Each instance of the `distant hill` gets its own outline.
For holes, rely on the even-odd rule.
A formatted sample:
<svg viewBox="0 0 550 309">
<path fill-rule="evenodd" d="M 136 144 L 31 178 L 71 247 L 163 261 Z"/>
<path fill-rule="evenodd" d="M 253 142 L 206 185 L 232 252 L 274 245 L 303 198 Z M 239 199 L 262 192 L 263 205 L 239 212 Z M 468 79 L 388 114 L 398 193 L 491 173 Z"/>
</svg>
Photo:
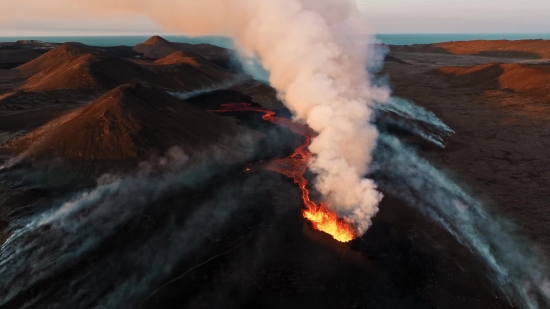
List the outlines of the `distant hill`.
<svg viewBox="0 0 550 309">
<path fill-rule="evenodd" d="M 460 87 L 476 87 L 484 89 L 505 89 L 517 91 L 529 91 L 533 93 L 550 93 L 550 65 L 503 64 L 491 63 L 482 65 L 470 67 L 443 67 L 434 71 L 434 73 L 446 76 L 453 85 Z"/>
<path fill-rule="evenodd" d="M 152 86 L 157 86 L 170 89 L 193 90 L 210 87 L 235 77 L 232 73 L 201 56 L 188 52 L 176 52 L 163 59 L 158 60 L 156 64 L 142 66 L 131 61 L 114 56 L 100 49 L 80 44 L 66 43 L 17 68 L 16 69 L 31 77 L 18 89 L 28 92 L 41 92 L 65 90 L 96 91 L 104 91 L 126 83 L 142 83 Z"/>
<path fill-rule="evenodd" d="M 497 57 L 532 59 L 550 59 L 550 40 L 519 40 L 515 41 L 505 40 L 474 40 L 472 41 L 465 41 L 449 42 L 430 44 L 418 44 L 407 46 L 391 46 L 392 51 L 412 52 L 433 53 L 438 53 L 460 55 L 471 55 Z"/>
<path fill-rule="evenodd" d="M 226 161 L 233 161 L 243 159 L 249 155 L 254 143 L 260 139 L 259 134 L 237 125 L 232 121 L 201 110 L 169 95 L 159 88 L 153 88 L 135 84 L 130 84 L 117 87 L 87 106 L 54 120 L 3 146 L 10 151 L 23 154 L 27 157 L 60 157 L 76 159 L 117 160 L 137 160 L 146 159 L 155 154 L 163 154 L 173 146 L 179 146 L 187 155 L 198 155 L 203 152 L 212 151 L 208 156 L 218 156 Z"/>
<path fill-rule="evenodd" d="M 162 58 L 167 56 L 170 54 L 180 50 L 176 44 L 170 42 L 163 38 L 159 36 L 153 36 L 144 42 L 136 45 L 133 49 L 135 51 L 143 54 L 144 56 L 152 58 Z"/>
<path fill-rule="evenodd" d="M 74 56 L 75 57 L 60 61 L 47 67 L 28 79 L 21 88 L 26 91 L 33 91 L 78 90 L 99 91 L 109 89 L 125 83 L 136 82 L 146 83 L 150 85 L 162 85 L 169 86 L 170 83 L 159 79 L 154 73 L 129 61 L 113 57 L 109 57 L 91 53 Z M 36 66 L 42 67 L 42 63 Z"/>
<path fill-rule="evenodd" d="M 260 105 L 264 108 L 272 110 L 277 110 L 286 109 L 283 103 L 278 99 L 277 92 L 274 88 L 267 84 L 252 79 L 248 79 L 232 86 L 229 89 L 238 91 L 251 97 L 252 101 Z"/>
<path fill-rule="evenodd" d="M 43 52 L 37 50 L 29 49 L 19 49 L 8 46 L 0 46 L 0 69 L 11 69 L 21 65 L 27 62 L 37 58 L 43 54 Z"/>
<path fill-rule="evenodd" d="M 144 42 L 134 46 L 133 50 L 142 54 L 146 57 L 160 59 L 158 58 L 163 58 L 177 51 L 183 51 L 195 53 L 200 55 L 206 59 L 215 63 L 225 68 L 229 67 L 232 57 L 233 51 L 210 44 L 191 44 L 170 42 L 159 36 L 153 36 Z"/>
<path fill-rule="evenodd" d="M 93 49 L 89 48 L 85 45 L 81 44 L 65 43 L 56 48 L 51 50 L 37 58 L 25 64 L 18 67 L 17 70 L 29 74 L 34 74 L 39 72 L 45 69 L 57 66 L 68 60 L 70 60 L 78 56 L 81 56 L 87 54 L 93 54 L 97 55 L 101 53 Z"/>
<path fill-rule="evenodd" d="M 157 66 L 152 69 L 158 72 L 166 72 L 168 67 L 170 67 L 169 71 L 179 71 L 181 77 L 187 76 L 192 78 L 197 81 L 202 80 L 205 82 L 211 82 L 220 83 L 224 81 L 229 81 L 233 79 L 239 78 L 236 74 L 197 54 L 189 51 L 178 51 L 170 54 L 163 58 L 159 59 L 154 62 Z M 188 84 L 193 82 L 189 80 L 184 83 Z"/>
<path fill-rule="evenodd" d="M 134 51 L 128 46 L 119 46 L 101 47 L 89 46 L 78 42 L 56 43 L 51 43 L 33 40 L 22 40 L 15 42 L 9 42 L 0 44 L 0 69 L 10 69 L 18 67 L 21 72 L 32 74 L 45 68 L 35 63 L 31 65 L 23 66 L 25 64 L 58 47 L 62 47 L 57 50 L 58 56 L 63 57 L 92 52 L 101 53 L 105 55 L 121 58 L 134 58 L 141 57 L 141 54 Z M 41 59 L 42 65 L 47 65 L 55 63 L 55 57 L 53 54 L 49 54 L 47 59 Z"/>
</svg>

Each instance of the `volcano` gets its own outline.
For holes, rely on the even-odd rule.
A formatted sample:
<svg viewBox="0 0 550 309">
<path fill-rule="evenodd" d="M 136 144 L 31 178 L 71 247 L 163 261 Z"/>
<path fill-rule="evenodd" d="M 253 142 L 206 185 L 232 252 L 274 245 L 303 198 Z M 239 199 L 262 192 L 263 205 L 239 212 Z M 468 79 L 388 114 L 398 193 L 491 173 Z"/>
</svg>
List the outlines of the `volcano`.
<svg viewBox="0 0 550 309">
<path fill-rule="evenodd" d="M 194 154 L 209 150 L 216 150 L 226 162 L 245 157 L 260 135 L 235 124 L 231 121 L 203 111 L 169 95 L 159 88 L 151 88 L 136 84 L 129 84 L 117 87 L 87 106 L 54 120 L 39 128 L 9 143 L 6 148 L 16 153 L 23 153 L 27 157 L 57 157 L 87 159 L 120 160 L 146 159 L 155 154 L 161 154 L 174 146 L 179 146 L 188 154 Z"/>
<path fill-rule="evenodd" d="M 14 70 L 0 72 L 0 308 L 95 308 L 99 307 L 158 308 L 451 308 L 513 308 L 522 301 L 501 288 L 493 275 L 505 270 L 505 285 L 545 287 L 522 279 L 547 271 L 530 262 L 529 240 L 494 226 L 512 215 L 548 256 L 547 236 L 548 156 L 548 100 L 533 105 L 535 96 L 547 93 L 547 66 L 527 64 L 522 59 L 513 65 L 499 63 L 512 60 L 425 53 L 396 53 L 386 58 L 386 69 L 399 96 L 376 108 L 372 120 L 380 132 L 368 177 L 376 181 L 385 197 L 367 233 L 362 235 L 347 218 L 349 214 L 323 201 L 332 200 L 315 189 L 317 174 L 308 168 L 314 156 L 308 148 L 318 134 L 305 124 L 296 122 L 271 85 L 237 73 L 215 60 L 232 52 L 206 44 L 190 45 L 154 37 L 146 43 L 152 46 L 171 46 L 177 50 L 152 58 L 133 56 L 132 47 L 103 48 L 69 42 Z M 485 212 L 476 201 L 483 194 L 497 202 Z M 459 180 L 474 189 L 471 195 L 445 173 L 465 175 Z M 501 269 L 494 269 L 480 248 L 497 253 L 490 256 Z M 467 237 L 469 232 L 476 232 L 478 243 Z"/>
<path fill-rule="evenodd" d="M 257 168 L 265 169 L 277 172 L 286 176 L 294 180 L 294 183 L 298 185 L 302 193 L 302 199 L 304 204 L 304 208 L 302 212 L 303 216 L 313 224 L 314 228 L 332 236 L 336 240 L 342 242 L 348 242 L 352 240 L 357 236 L 352 226 L 343 220 L 339 219 L 337 215 L 329 210 L 322 201 L 318 206 L 310 197 L 310 192 L 308 188 L 308 182 L 304 176 L 309 166 L 310 161 L 313 159 L 313 155 L 308 148 L 316 134 L 313 130 L 306 125 L 296 123 L 289 119 L 280 117 L 275 117 L 275 112 L 256 107 L 251 104 L 245 103 L 235 103 L 231 104 L 223 104 L 220 108 L 211 111 L 216 113 L 239 112 L 256 112 L 263 113 L 262 119 L 287 128 L 294 133 L 305 137 L 305 142 L 296 149 L 295 152 L 288 157 L 283 159 L 279 158 L 266 162 L 259 162 L 248 167 L 245 171 L 250 171 Z"/>
<path fill-rule="evenodd" d="M 152 58 L 162 58 L 167 56 L 172 53 L 180 50 L 176 44 L 170 42 L 163 38 L 159 36 L 153 36 L 142 43 L 136 45 L 133 49 L 135 51 L 143 54 L 144 56 Z"/>
</svg>

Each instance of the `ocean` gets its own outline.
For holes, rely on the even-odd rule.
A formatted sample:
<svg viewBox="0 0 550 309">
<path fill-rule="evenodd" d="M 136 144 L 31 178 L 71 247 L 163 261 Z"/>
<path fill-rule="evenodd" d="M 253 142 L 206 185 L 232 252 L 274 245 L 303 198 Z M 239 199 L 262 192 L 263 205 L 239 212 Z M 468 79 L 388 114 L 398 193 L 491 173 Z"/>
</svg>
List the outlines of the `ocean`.
<svg viewBox="0 0 550 309">
<path fill-rule="evenodd" d="M 514 34 L 381 34 L 376 36 L 382 43 L 394 45 L 428 44 L 432 43 L 452 41 L 460 41 L 482 39 L 489 40 L 506 39 L 510 40 L 529 39 L 550 39 L 550 33 L 537 34 L 519 33 Z M 42 36 L 32 37 L 0 37 L 0 42 L 13 42 L 19 40 L 39 40 L 47 42 L 63 43 L 64 42 L 80 42 L 88 45 L 99 46 L 113 46 L 122 45 L 133 46 L 148 39 L 151 36 L 145 35 L 143 36 L 50 36 L 46 37 Z M 230 48 L 234 46 L 231 40 L 227 38 L 213 36 L 192 38 L 184 36 L 167 35 L 163 37 L 170 41 L 188 43 L 208 43 L 224 47 Z"/>
</svg>

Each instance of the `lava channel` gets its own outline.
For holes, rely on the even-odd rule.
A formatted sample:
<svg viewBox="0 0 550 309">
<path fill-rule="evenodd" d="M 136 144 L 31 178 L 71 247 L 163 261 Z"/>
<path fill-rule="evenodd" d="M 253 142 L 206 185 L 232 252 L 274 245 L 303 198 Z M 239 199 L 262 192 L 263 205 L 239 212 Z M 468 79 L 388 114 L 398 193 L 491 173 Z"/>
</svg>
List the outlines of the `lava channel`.
<svg viewBox="0 0 550 309">
<path fill-rule="evenodd" d="M 260 162 L 253 164 L 264 169 L 275 171 L 293 179 L 296 184 L 300 187 L 304 204 L 304 208 L 302 211 L 303 216 L 312 223 L 314 228 L 330 235 L 339 242 L 348 242 L 355 238 L 355 232 L 351 225 L 344 221 L 338 218 L 336 214 L 330 211 L 323 202 L 318 205 L 309 198 L 308 181 L 303 177 L 313 156 L 308 148 L 312 139 L 317 135 L 314 131 L 306 125 L 298 124 L 287 118 L 275 117 L 275 112 L 271 111 L 245 103 L 230 103 L 224 104 L 218 109 L 209 111 L 214 113 L 231 112 L 244 112 L 244 111 L 265 113 L 261 119 L 286 127 L 295 133 L 305 137 L 306 141 L 295 150 L 293 154 L 284 159 L 278 158 L 265 162 Z"/>
</svg>

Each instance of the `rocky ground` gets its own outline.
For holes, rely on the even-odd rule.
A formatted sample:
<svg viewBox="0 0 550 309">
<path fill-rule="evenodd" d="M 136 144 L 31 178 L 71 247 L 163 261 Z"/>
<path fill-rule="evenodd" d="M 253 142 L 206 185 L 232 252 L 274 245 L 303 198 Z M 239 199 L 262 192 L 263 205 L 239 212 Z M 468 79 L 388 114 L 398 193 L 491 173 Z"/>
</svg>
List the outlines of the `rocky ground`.
<svg viewBox="0 0 550 309">
<path fill-rule="evenodd" d="M 269 86 L 250 79 L 229 63 L 231 51 L 203 45 L 174 44 L 156 36 L 138 46 L 107 50 L 85 47 L 111 63 L 124 63 L 147 78 L 141 83 L 118 71 L 118 80 L 105 82 L 102 67 L 94 67 L 95 58 L 81 58 L 82 47 L 72 48 L 62 63 L 81 64 L 77 76 L 88 76 L 67 91 L 65 83 L 51 83 L 56 91 L 23 87 L 34 75 L 18 69 L 0 70 L 0 143 L 4 144 L 0 165 L 19 155 L 37 154 L 29 160 L 12 166 L 0 172 L 0 243 L 4 243 L 0 252 L 0 308 L 232 308 L 518 308 L 516 300 L 506 298 L 492 283 L 485 264 L 443 228 L 388 191 L 367 234 L 349 243 L 339 243 L 315 229 L 302 217 L 300 191 L 291 180 L 272 172 L 242 173 L 248 162 L 288 156 L 302 141 L 300 136 L 262 120 L 259 113 L 232 113 L 222 120 L 206 112 L 225 103 L 245 102 L 276 111 L 278 116 L 290 116 Z M 524 58 L 495 58 L 455 54 L 427 48 L 396 49 L 391 52 L 384 69 L 396 95 L 410 100 L 439 116 L 456 133 L 444 138 L 444 149 L 428 143 L 409 132 L 396 131 L 392 133 L 462 185 L 490 210 L 514 221 L 522 232 L 548 256 L 550 252 L 550 218 L 545 209 L 550 199 L 549 119 L 550 101 L 544 91 L 529 92 L 499 86 L 500 76 L 492 76 L 493 87 L 460 84 L 437 71 L 440 67 L 473 66 L 489 63 L 526 63 Z M 132 167 L 138 171 L 101 177 L 93 184 L 68 184 L 57 180 L 68 175 L 61 170 L 83 168 L 86 172 L 100 165 L 95 160 L 78 165 L 48 157 L 46 162 L 38 154 L 81 153 L 87 147 L 95 152 L 89 156 L 112 158 L 106 151 L 116 148 L 117 133 L 124 136 L 128 153 L 148 153 L 144 148 L 160 144 L 166 152 L 166 140 L 174 140 L 190 155 L 194 150 L 186 145 L 214 143 L 228 131 L 253 131 L 264 139 L 254 142 L 256 153 L 247 159 L 186 169 L 173 161 L 181 159 L 180 152 L 167 152 L 149 160 L 139 157 Z M 26 51 L 26 57 L 42 57 L 56 45 L 22 41 L 18 44 L 0 44 L 6 50 L 40 47 L 40 52 Z M 42 147 L 40 152 L 20 141 L 33 141 L 37 138 L 55 141 L 56 150 Z M 42 213 L 61 220 L 39 224 L 34 230 L 29 218 Z M 115 97 L 123 89 L 137 91 L 151 100 L 132 99 L 135 95 Z M 154 104 L 152 98 L 166 98 L 165 90 L 176 92 L 181 91 L 166 104 Z M 69 114 L 86 120 L 78 126 L 69 126 L 63 121 Z M 186 110 L 200 115 L 201 122 L 186 120 Z M 232 145 L 225 140 L 217 145 L 231 153 Z M 84 144 L 74 138 L 87 133 Z M 34 59 L 15 59 L 10 65 Z M 526 54 L 506 53 L 508 57 Z M 231 78 L 229 85 L 219 82 Z M 180 136 L 190 136 L 189 143 Z M 177 107 L 180 98 L 186 101 Z"/>
<path fill-rule="evenodd" d="M 550 202 L 550 160 L 548 156 L 550 129 L 550 100 L 549 93 L 525 92 L 516 92 L 505 89 L 485 89 L 477 87 L 456 87 L 437 74 L 432 74 L 433 70 L 446 66 L 470 66 L 488 63 L 524 63 L 523 59 L 505 58 L 498 58 L 403 52 L 394 52 L 390 54 L 410 64 L 387 63 L 386 70 L 394 87 L 396 95 L 408 98 L 432 111 L 457 133 L 445 139 L 445 149 L 440 151 L 424 151 L 425 155 L 431 158 L 455 178 L 459 180 L 480 198 L 507 217 L 513 220 L 550 255 L 550 215 L 546 209 Z M 550 76 L 546 76 L 546 84 L 550 86 Z"/>
</svg>

